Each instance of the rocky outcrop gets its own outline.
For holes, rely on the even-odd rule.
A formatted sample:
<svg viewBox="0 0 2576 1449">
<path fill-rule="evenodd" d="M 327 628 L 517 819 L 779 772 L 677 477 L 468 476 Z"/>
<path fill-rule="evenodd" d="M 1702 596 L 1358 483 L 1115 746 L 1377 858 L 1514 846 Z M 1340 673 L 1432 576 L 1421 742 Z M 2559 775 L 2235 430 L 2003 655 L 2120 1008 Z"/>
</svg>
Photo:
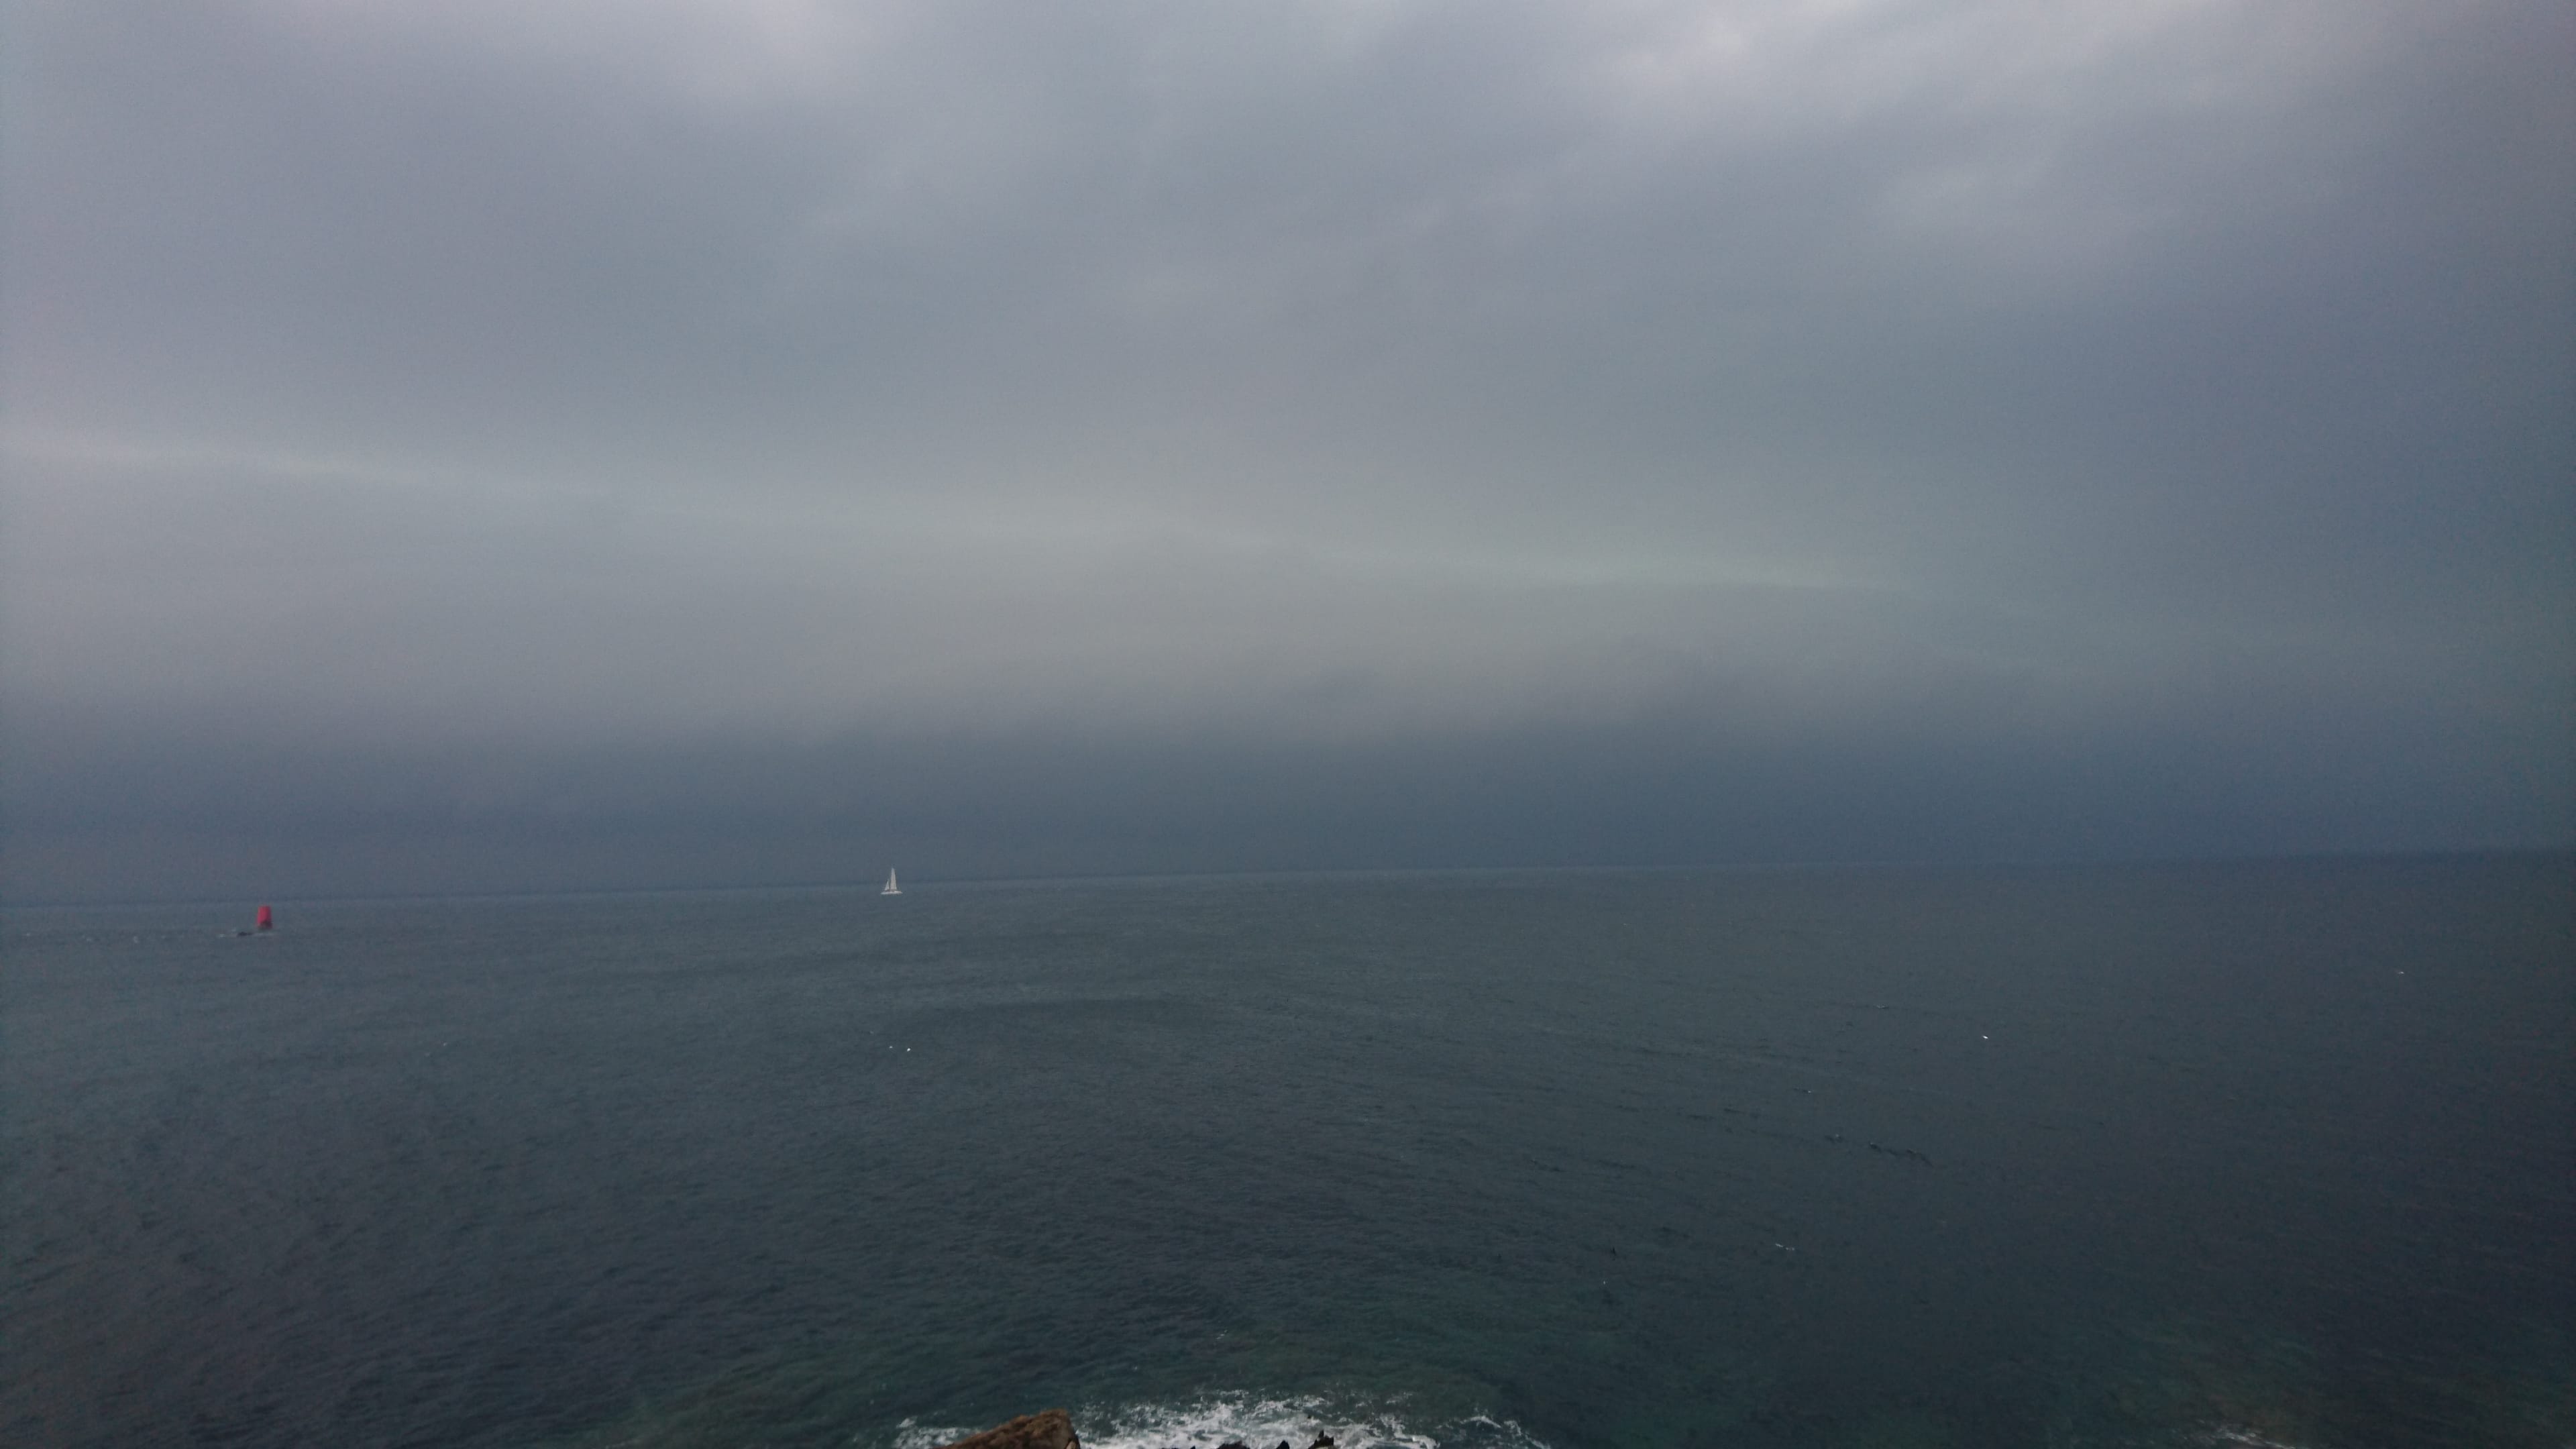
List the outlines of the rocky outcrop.
<svg viewBox="0 0 2576 1449">
<path fill-rule="evenodd" d="M 1059 1408 L 1022 1416 L 949 1445 L 944 1449 L 1079 1449 L 1079 1441 L 1073 1430 L 1068 1411 Z"/>
</svg>

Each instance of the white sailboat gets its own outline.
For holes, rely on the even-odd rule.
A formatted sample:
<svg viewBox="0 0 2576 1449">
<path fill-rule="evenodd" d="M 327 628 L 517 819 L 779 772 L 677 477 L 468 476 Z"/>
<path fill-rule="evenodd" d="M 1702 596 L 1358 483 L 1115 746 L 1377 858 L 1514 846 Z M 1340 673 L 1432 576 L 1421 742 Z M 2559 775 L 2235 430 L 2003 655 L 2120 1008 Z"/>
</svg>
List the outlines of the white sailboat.
<svg viewBox="0 0 2576 1449">
<path fill-rule="evenodd" d="M 884 896 L 896 896 L 902 893 L 898 884 L 895 871 L 890 868 L 888 877 L 880 893 Z"/>
</svg>

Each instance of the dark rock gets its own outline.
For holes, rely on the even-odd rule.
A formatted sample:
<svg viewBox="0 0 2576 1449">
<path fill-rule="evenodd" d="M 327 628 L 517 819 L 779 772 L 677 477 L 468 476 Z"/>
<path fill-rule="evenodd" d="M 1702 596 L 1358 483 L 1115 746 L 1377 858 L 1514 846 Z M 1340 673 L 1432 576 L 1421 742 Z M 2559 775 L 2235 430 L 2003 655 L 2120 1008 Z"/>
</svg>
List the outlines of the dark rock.
<svg viewBox="0 0 2576 1449">
<path fill-rule="evenodd" d="M 1319 1433 L 1314 1442 L 1308 1449 L 1336 1449 L 1335 1440 L 1329 1435 Z"/>
<path fill-rule="evenodd" d="M 996 1427 L 954 1442 L 944 1449 L 1079 1449 L 1079 1441 L 1072 1428 L 1068 1411 L 1061 1409 L 1051 1409 L 1035 1414 L 1018 1417 Z"/>
</svg>

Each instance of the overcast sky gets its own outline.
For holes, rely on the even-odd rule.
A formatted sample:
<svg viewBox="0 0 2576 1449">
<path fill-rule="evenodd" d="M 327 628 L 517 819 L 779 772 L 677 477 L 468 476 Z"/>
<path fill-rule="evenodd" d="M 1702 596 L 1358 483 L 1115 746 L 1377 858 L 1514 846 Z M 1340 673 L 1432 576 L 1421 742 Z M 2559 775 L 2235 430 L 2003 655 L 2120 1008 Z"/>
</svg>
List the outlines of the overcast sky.
<svg viewBox="0 0 2576 1449">
<path fill-rule="evenodd" d="M 2576 10 L 2557 0 L 1780 0 L 1763 3 L 831 3 L 797 0 L 12 0 L 6 16 L 0 255 L 0 719 L 11 898 L 429 891 L 1197 869 L 2111 857 L 2557 845 L 2576 839 Z"/>
</svg>

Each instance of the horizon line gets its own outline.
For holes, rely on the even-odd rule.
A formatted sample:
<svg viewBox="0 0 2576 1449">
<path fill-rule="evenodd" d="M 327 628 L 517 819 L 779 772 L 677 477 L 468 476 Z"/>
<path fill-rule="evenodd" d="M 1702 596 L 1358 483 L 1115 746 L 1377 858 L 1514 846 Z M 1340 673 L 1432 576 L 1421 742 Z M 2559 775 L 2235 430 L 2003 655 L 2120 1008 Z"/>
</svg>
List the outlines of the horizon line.
<svg viewBox="0 0 2576 1449">
<path fill-rule="evenodd" d="M 1981 857 L 1964 859 L 1883 858 L 1630 864 L 1575 864 L 1318 867 L 1224 870 L 933 876 L 906 883 L 905 895 L 921 886 L 1058 886 L 1341 878 L 1561 874 L 1750 874 L 1777 872 L 2140 868 L 2382 861 L 2425 861 L 2576 855 L 2576 841 L 2558 844 L 2458 847 L 2331 849 L 2187 855 Z M 540 900 L 672 895 L 703 895 L 847 891 L 876 895 L 882 882 L 854 877 L 824 880 L 447 891 L 245 895 L 85 897 L 15 900 L 0 890 L 0 911 L 287 903 L 316 905 Z"/>
</svg>

